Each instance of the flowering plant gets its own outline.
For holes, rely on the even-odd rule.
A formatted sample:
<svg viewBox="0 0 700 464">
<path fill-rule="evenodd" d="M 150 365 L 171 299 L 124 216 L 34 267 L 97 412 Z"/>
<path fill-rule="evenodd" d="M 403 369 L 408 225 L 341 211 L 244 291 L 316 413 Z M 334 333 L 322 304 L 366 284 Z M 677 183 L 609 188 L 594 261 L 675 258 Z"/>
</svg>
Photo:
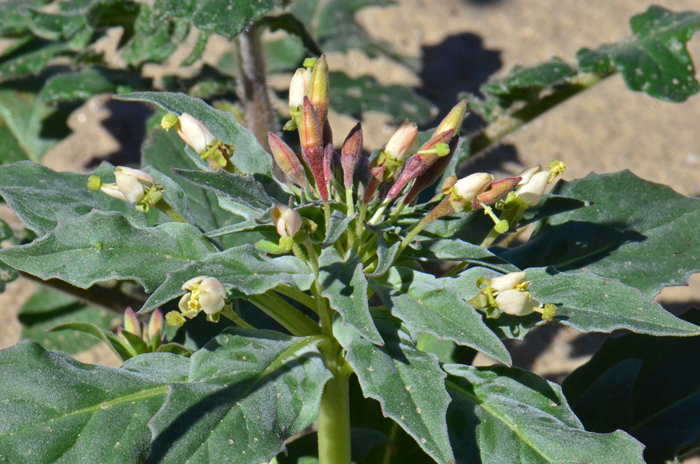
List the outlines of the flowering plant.
<svg viewBox="0 0 700 464">
<path fill-rule="evenodd" d="M 461 100 L 433 131 L 419 132 L 416 125 L 405 121 L 383 147 L 365 151 L 360 123 L 339 143 L 328 120 L 331 87 L 326 57 L 306 59 L 290 85 L 288 133 L 297 133 L 299 145 L 272 132 L 267 137 L 271 153 L 231 115 L 183 93 L 146 92 L 123 95 L 122 100 L 155 103 L 167 112 L 144 145 L 141 170 L 104 163 L 90 175 L 55 172 L 36 163 L 22 162 L 0 167 L 0 193 L 34 235 L 0 251 L 5 269 L 69 287 L 88 300 L 96 293 L 109 295 L 113 305 L 127 301 L 151 320 L 144 326 L 130 308 L 117 335 L 89 323 L 75 321 L 53 329 L 86 332 L 107 342 L 126 362 L 119 368 L 83 364 L 29 339 L 0 353 L 0 458 L 8 462 L 120 462 L 317 462 L 324 464 L 359 462 L 636 462 L 671 459 L 696 442 L 697 417 L 685 418 L 691 425 L 682 431 L 670 425 L 697 391 L 694 385 L 668 389 L 653 380 L 659 343 L 669 352 L 682 352 L 700 331 L 695 313 L 678 319 L 652 300 L 664 286 L 682 284 L 698 267 L 699 242 L 696 231 L 700 202 L 624 172 L 550 184 L 566 169 L 557 159 L 501 180 L 486 172 L 458 177 L 458 165 L 485 138 L 462 136 L 462 123 L 470 107 L 493 119 L 503 134 L 551 107 L 552 96 L 570 96 L 619 70 L 633 58 L 664 71 L 642 88 L 655 96 L 678 100 L 681 90 L 657 82 L 685 79 L 686 97 L 698 90 L 690 62 L 683 44 L 700 25 L 700 15 L 652 8 L 633 20 L 634 37 L 625 43 L 582 52 L 579 68 L 565 78 L 547 64 L 536 70 L 518 70 L 483 100 Z M 511 355 L 502 340 L 524 337 L 535 325 L 562 324 L 587 332 L 631 331 L 597 355 L 560 386 L 511 365 Z M 105 284 L 114 280 L 138 282 L 149 296 L 139 301 L 139 292 Z M 477 351 L 494 359 L 492 367 L 472 366 Z M 519 246 L 513 241 L 528 224 L 536 224 L 532 235 Z M 653 435 L 664 429 L 664 441 Z"/>
</svg>

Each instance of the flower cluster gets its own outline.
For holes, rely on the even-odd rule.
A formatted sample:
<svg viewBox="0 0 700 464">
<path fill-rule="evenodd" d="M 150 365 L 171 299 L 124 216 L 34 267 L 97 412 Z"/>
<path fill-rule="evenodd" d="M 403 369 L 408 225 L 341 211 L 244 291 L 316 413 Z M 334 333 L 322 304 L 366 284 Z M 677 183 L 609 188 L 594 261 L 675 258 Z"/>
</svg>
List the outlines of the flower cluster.
<svg viewBox="0 0 700 464">
<path fill-rule="evenodd" d="M 521 271 L 509 273 L 489 280 L 484 278 L 477 279 L 477 286 L 482 290 L 479 294 L 469 301 L 476 309 L 484 310 L 488 318 L 496 318 L 502 313 L 517 316 L 526 316 L 536 312 L 541 313 L 544 320 L 551 321 L 556 313 L 556 307 L 550 304 L 544 305 L 533 298 L 528 289 L 531 282 L 525 280 L 526 273 Z"/>
<path fill-rule="evenodd" d="M 145 171 L 121 166 L 118 166 L 115 170 L 115 183 L 103 183 L 99 177 L 94 175 L 88 179 L 88 188 L 95 191 L 99 190 L 112 197 L 130 203 L 135 204 L 138 211 L 145 212 L 162 200 L 163 196 L 161 192 L 163 190 L 162 186 L 157 185 L 153 177 Z"/>
</svg>

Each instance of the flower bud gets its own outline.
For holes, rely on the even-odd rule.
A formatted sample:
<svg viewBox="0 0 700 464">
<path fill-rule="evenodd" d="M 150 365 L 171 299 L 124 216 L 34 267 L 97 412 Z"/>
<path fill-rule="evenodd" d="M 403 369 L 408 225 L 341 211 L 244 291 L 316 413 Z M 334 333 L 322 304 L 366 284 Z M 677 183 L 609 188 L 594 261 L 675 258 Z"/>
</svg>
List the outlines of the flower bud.
<svg viewBox="0 0 700 464">
<path fill-rule="evenodd" d="M 318 117 L 308 98 L 304 97 L 301 109 L 301 114 L 299 131 L 303 157 L 310 169 L 318 187 L 322 199 L 324 203 L 328 203 L 328 193 L 325 187 L 326 183 L 324 172 L 323 128 L 319 121 Z"/>
<path fill-rule="evenodd" d="M 457 181 L 454 187 L 454 192 L 462 199 L 468 201 L 475 199 L 478 195 L 486 190 L 491 184 L 493 182 L 494 176 L 490 174 L 482 173 L 475 173 Z"/>
<path fill-rule="evenodd" d="M 124 314 L 124 330 L 141 338 L 141 326 L 139 321 L 137 317 L 131 307 L 127 307 Z"/>
<path fill-rule="evenodd" d="M 402 163 L 405 156 L 409 153 L 415 152 L 417 148 L 417 137 L 418 129 L 416 124 L 410 122 L 407 118 L 393 134 L 384 148 L 384 153 L 387 158 L 398 163 Z"/>
<path fill-rule="evenodd" d="M 151 175 L 143 171 L 126 167 L 118 166 L 115 171 L 116 184 L 119 190 L 124 196 L 129 203 L 139 203 L 144 197 L 147 191 L 155 185 L 155 180 Z"/>
<path fill-rule="evenodd" d="M 360 161 L 363 145 L 363 134 L 361 125 L 359 122 L 349 133 L 343 145 L 341 152 L 341 163 L 344 175 L 344 184 L 346 188 L 351 188 L 353 181 L 353 175 Z"/>
<path fill-rule="evenodd" d="M 467 101 L 465 100 L 460 101 L 441 122 L 435 131 L 433 137 L 440 134 L 451 129 L 455 135 L 458 135 L 465 117 L 467 114 Z"/>
<path fill-rule="evenodd" d="M 500 310 L 508 314 L 516 316 L 524 316 L 532 313 L 535 305 L 530 301 L 530 297 L 528 293 L 517 290 L 511 289 L 499 293 L 495 298 L 495 302 Z"/>
<path fill-rule="evenodd" d="M 513 272 L 491 279 L 490 284 L 489 284 L 492 289 L 500 292 L 502 291 L 511 290 L 523 282 L 526 276 L 526 272 Z"/>
<path fill-rule="evenodd" d="M 160 309 L 156 309 L 152 314 L 148 326 L 148 336 L 149 340 L 160 339 L 163 330 L 164 318 L 162 313 Z"/>
<path fill-rule="evenodd" d="M 187 113 L 183 113 L 180 117 L 176 126 L 177 132 L 183 141 L 201 155 L 205 153 L 209 148 L 215 144 L 217 139 L 205 125 L 195 118 Z"/>
<path fill-rule="evenodd" d="M 519 198 L 525 203 L 530 206 L 536 205 L 540 200 L 546 189 L 549 180 L 550 174 L 548 171 L 541 171 L 533 174 L 526 183 L 524 178 L 517 186 L 515 190 Z"/>
<path fill-rule="evenodd" d="M 284 173 L 296 184 L 302 187 L 307 187 L 309 183 L 306 177 L 306 173 L 299 159 L 292 149 L 280 138 L 272 132 L 268 132 L 268 141 L 275 161 Z"/>
<path fill-rule="evenodd" d="M 529 182 L 533 175 L 542 170 L 542 168 L 539 164 L 530 168 L 524 170 L 517 176 L 521 177 L 521 181 L 518 183 L 523 185 Z"/>
<path fill-rule="evenodd" d="M 296 112 L 303 102 L 303 99 L 307 94 L 311 77 L 311 72 L 305 68 L 298 68 L 290 83 L 289 92 L 289 109 Z"/>
<path fill-rule="evenodd" d="M 327 61 L 324 54 L 321 56 L 314 65 L 308 90 L 308 97 L 318 116 L 320 124 L 324 124 L 327 116 L 329 103 L 329 71 Z"/>
<path fill-rule="evenodd" d="M 271 208 L 270 215 L 271 213 L 272 220 L 280 236 L 294 237 L 300 230 L 303 224 L 303 220 L 297 211 L 283 204 L 277 204 Z"/>
<path fill-rule="evenodd" d="M 511 177 L 492 182 L 492 183 L 488 190 L 478 195 L 474 201 L 472 201 L 472 210 L 476 211 L 483 208 L 482 203 L 486 205 L 491 205 L 504 196 L 513 190 L 521 179 L 520 177 Z"/>
</svg>

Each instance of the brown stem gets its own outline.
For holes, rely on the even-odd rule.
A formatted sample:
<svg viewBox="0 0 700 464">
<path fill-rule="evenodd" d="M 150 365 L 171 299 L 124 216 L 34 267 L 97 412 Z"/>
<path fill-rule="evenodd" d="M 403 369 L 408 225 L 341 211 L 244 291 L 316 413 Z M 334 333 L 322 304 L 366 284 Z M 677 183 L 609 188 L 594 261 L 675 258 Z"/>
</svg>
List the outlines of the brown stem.
<svg viewBox="0 0 700 464">
<path fill-rule="evenodd" d="M 261 34 L 261 25 L 255 24 L 238 36 L 238 58 L 240 73 L 240 83 L 246 118 L 246 126 L 256 137 L 259 143 L 269 152 L 268 132 L 276 132 L 276 119 L 271 105 L 268 91 Z"/>
</svg>

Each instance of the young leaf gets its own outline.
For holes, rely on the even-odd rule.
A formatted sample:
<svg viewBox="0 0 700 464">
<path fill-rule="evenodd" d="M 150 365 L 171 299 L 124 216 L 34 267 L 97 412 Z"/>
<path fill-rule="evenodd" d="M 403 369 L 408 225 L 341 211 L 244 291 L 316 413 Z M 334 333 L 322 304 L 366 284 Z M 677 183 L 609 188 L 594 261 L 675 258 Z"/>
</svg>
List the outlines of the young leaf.
<svg viewBox="0 0 700 464">
<path fill-rule="evenodd" d="M 18 269 L 43 279 L 57 278 L 81 288 L 87 288 L 93 284 L 111 279 L 134 280 L 142 284 L 147 292 L 151 292 L 166 279 L 166 274 L 177 270 L 193 262 L 203 259 L 214 250 L 210 243 L 191 225 L 180 223 L 167 223 L 154 228 L 136 228 L 120 213 L 94 211 L 73 221 L 63 222 L 53 231 L 27 245 L 0 250 L 0 260 Z"/>
<path fill-rule="evenodd" d="M 253 134 L 239 124 L 231 113 L 224 112 L 211 107 L 201 100 L 193 98 L 181 93 L 157 92 L 136 92 L 130 94 L 115 96 L 116 99 L 128 101 L 138 101 L 154 103 L 167 111 L 179 114 L 188 113 L 200 121 L 211 130 L 218 139 L 235 147 L 235 151 L 232 157 L 233 164 L 244 173 L 262 173 L 272 177 L 272 158 L 260 145 Z"/>
<path fill-rule="evenodd" d="M 364 111 L 377 111 L 391 115 L 397 121 L 408 119 L 418 124 L 427 123 L 437 115 L 437 110 L 429 101 L 418 95 L 409 88 L 397 85 L 383 86 L 373 77 L 365 75 L 354 79 L 341 72 L 330 72 L 329 77 L 329 85 L 333 90 L 330 95 L 330 107 L 336 111 L 360 119 Z"/>
<path fill-rule="evenodd" d="M 447 239 L 421 241 L 419 249 L 407 248 L 404 254 L 412 259 L 423 261 L 466 261 L 485 266 L 489 263 L 492 267 L 497 269 L 502 272 L 516 272 L 520 269 L 501 259 L 483 247 L 476 245 L 457 239 L 453 240 Z"/>
<path fill-rule="evenodd" d="M 137 76 L 122 72 L 94 67 L 88 67 L 78 72 L 56 75 L 47 80 L 41 91 L 41 97 L 46 102 L 53 102 L 85 100 L 95 95 L 106 93 L 122 93 L 133 90 L 133 87 L 142 87 L 146 85 L 146 81 Z"/>
<path fill-rule="evenodd" d="M 256 462 L 267 461 L 286 448 L 282 441 L 302 431 L 316 419 L 324 386 L 330 375 L 316 346 L 322 337 L 294 338 L 277 332 L 257 330 L 226 329 L 203 349 L 193 354 L 187 383 L 176 382 L 169 385 L 172 391 L 163 407 L 148 424 L 153 431 L 152 453 L 147 462 L 188 462 L 192 464 L 218 462 Z"/>
<path fill-rule="evenodd" d="M 614 279 L 608 279 L 596 276 L 587 271 L 559 273 L 549 268 L 529 268 L 526 272 L 526 279 L 533 283 L 528 289 L 534 298 L 543 303 L 552 303 L 557 305 L 556 321 L 581 331 L 590 332 L 594 331 L 609 332 L 618 329 L 627 329 L 635 332 L 661 336 L 687 336 L 700 334 L 700 328 L 684 321 L 667 312 L 658 304 L 642 296 L 638 290 L 627 286 Z"/>
<path fill-rule="evenodd" d="M 692 273 L 700 269 L 697 258 L 700 253 L 700 237 L 697 233 L 697 225 L 700 221 L 700 200 L 683 196 L 668 187 L 642 180 L 627 170 L 613 174 L 591 174 L 582 179 L 570 182 L 559 182 L 554 189 L 554 193 L 591 202 L 591 206 L 551 217 L 542 223 L 525 245 L 513 249 L 497 251 L 498 255 L 520 268 L 552 266 L 561 271 L 584 269 L 602 277 L 619 279 L 623 284 L 640 289 L 645 297 L 652 298 L 666 286 L 684 284 Z"/>
<path fill-rule="evenodd" d="M 442 366 L 449 375 L 447 382 L 448 390 L 452 399 L 447 415 L 447 420 L 451 441 L 457 462 L 478 462 L 491 463 L 514 462 L 544 463 L 583 462 L 600 464 L 617 463 L 643 463 L 642 454 L 643 446 L 623 431 L 605 434 L 587 432 L 568 406 L 559 386 L 530 373 L 519 369 L 496 366 L 488 368 L 478 368 L 453 364 Z"/>
<path fill-rule="evenodd" d="M 629 334 L 615 339 L 608 339 L 590 361 L 571 373 L 563 382 L 563 390 L 573 409 L 588 430 L 604 433 L 617 429 L 625 430 L 643 443 L 646 447 L 644 455 L 648 463 L 673 461 L 681 449 L 697 445 L 700 428 L 700 412 L 697 399 L 700 394 L 700 367 L 697 362 L 696 355 L 700 349 L 700 337 L 676 338 Z M 696 310 L 683 316 L 690 322 L 700 324 L 699 312 Z"/>
<path fill-rule="evenodd" d="M 111 197 L 101 192 L 91 192 L 87 187 L 87 179 L 92 173 L 102 178 L 103 182 L 114 182 L 114 167 L 106 163 L 101 164 L 95 171 L 89 174 L 79 174 L 67 172 L 56 172 L 39 164 L 28 162 L 21 162 L 6 166 L 0 166 L 0 193 L 8 204 L 17 214 L 27 227 L 39 235 L 43 235 L 56 227 L 58 223 L 79 218 L 93 210 L 121 212 L 134 226 L 152 225 L 169 220 L 166 216 L 153 207 L 147 214 L 137 212 L 133 205 Z"/>
<path fill-rule="evenodd" d="M 682 102 L 700 90 L 700 85 L 695 78 L 695 71 L 692 60 L 685 45 L 696 30 L 700 30 L 700 13 L 696 12 L 675 13 L 658 6 L 650 6 L 646 12 L 631 18 L 630 23 L 633 34 L 619 43 L 604 45 L 595 50 L 583 49 L 577 53 L 580 70 L 589 72 L 608 73 L 616 70 L 622 73 L 626 85 L 632 90 L 643 91 L 653 97 L 676 102 Z"/>
<path fill-rule="evenodd" d="M 215 277 L 220 280 L 222 284 L 229 286 L 247 295 L 254 295 L 263 293 L 283 283 L 292 285 L 302 290 L 309 289 L 314 279 L 311 269 L 302 261 L 292 256 L 285 256 L 271 259 L 266 257 L 251 245 L 245 245 L 233 248 L 220 253 L 215 253 L 180 270 L 170 273 L 164 283 L 153 293 L 145 304 L 140 313 L 149 312 L 186 292 L 180 287 L 188 280 L 199 275 Z"/>
<path fill-rule="evenodd" d="M 31 455 L 31 462 L 92 462 L 98 455 L 101 462 L 135 463 L 144 461 L 150 452 L 151 436 L 147 423 L 161 407 L 169 390 L 166 379 L 157 379 L 123 370 L 97 365 L 82 364 L 65 353 L 45 351 L 37 342 L 27 340 L 0 352 L 0 363 L 4 367 L 0 381 L 0 453 L 7 462 L 27 462 L 27 457 Z M 189 363 L 188 358 L 178 357 L 182 363 Z M 168 365 L 175 368 L 174 360 Z"/>
<path fill-rule="evenodd" d="M 443 340 L 450 340 L 462 345 L 469 346 L 490 356 L 506 364 L 510 364 L 510 355 L 505 347 L 494 333 L 486 327 L 479 314 L 462 298 L 460 284 L 454 279 L 440 279 L 408 268 L 393 267 L 383 279 L 370 279 L 369 283 L 392 314 L 402 319 L 414 338 L 419 332 L 430 333 Z"/>
<path fill-rule="evenodd" d="M 321 246 L 332 246 L 341 236 L 347 229 L 350 224 L 354 219 L 356 215 L 348 217 L 344 214 L 334 209 L 330 217 L 330 224 L 323 242 Z"/>
<path fill-rule="evenodd" d="M 365 396 L 376 399 L 381 403 L 383 413 L 394 420 L 417 441 L 423 450 L 439 463 L 445 464 L 453 460 L 452 451 L 448 440 L 445 417 L 449 399 L 444 386 L 444 373 L 440 370 L 437 358 L 432 354 L 421 352 L 415 348 L 408 335 L 386 321 L 377 321 L 377 325 L 386 344 L 380 347 L 373 344 L 359 335 L 356 331 L 345 325 L 337 318 L 333 327 L 335 336 L 347 352 L 347 358 L 355 370 Z"/>
<path fill-rule="evenodd" d="M 46 331 L 61 324 L 72 322 L 85 323 L 89 322 L 94 324 L 100 329 L 109 329 L 112 321 L 117 317 L 114 313 L 104 309 L 88 305 L 69 295 L 44 287 L 40 287 L 21 309 L 19 315 L 19 320 L 22 325 L 22 338 L 31 338 L 37 340 L 47 350 L 59 350 L 74 354 L 88 349 L 97 344 L 99 340 L 91 336 L 80 334 L 61 334 Z"/>
<path fill-rule="evenodd" d="M 369 310 L 367 289 L 368 285 L 363 272 L 363 264 L 354 252 L 348 259 L 344 260 L 332 246 L 324 249 L 319 258 L 320 273 L 319 278 L 323 290 L 322 295 L 329 299 L 331 307 L 340 313 L 344 322 L 373 343 L 382 345 L 383 341 L 375 326 Z"/>
</svg>

